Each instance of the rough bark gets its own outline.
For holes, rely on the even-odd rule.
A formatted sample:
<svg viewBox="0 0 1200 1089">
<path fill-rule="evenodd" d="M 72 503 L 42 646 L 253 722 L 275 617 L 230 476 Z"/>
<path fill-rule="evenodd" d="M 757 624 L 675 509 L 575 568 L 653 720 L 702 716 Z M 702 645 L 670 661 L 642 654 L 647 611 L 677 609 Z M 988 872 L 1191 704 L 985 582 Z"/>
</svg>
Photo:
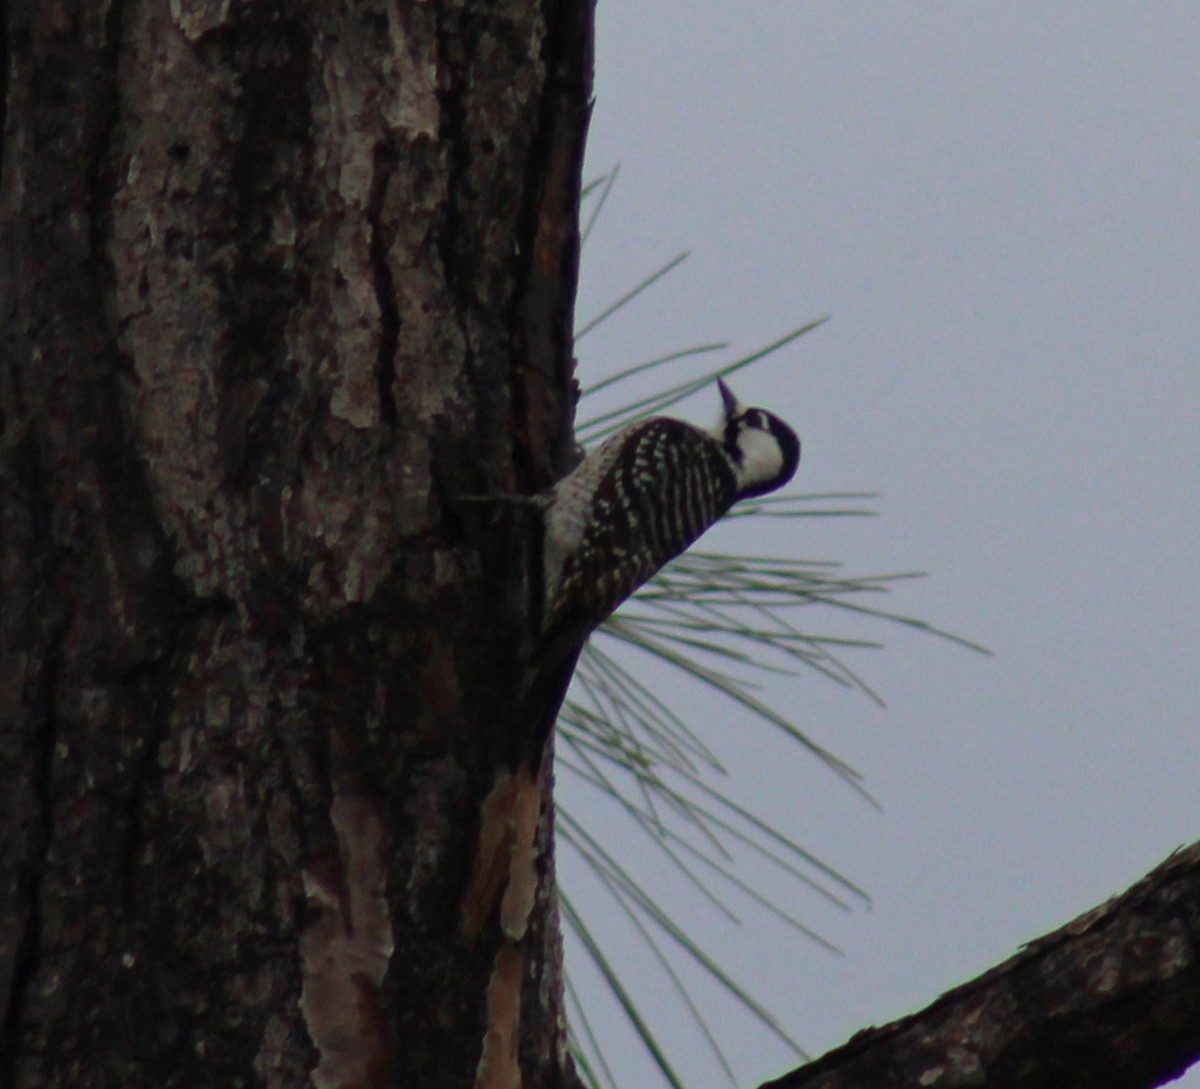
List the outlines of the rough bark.
<svg viewBox="0 0 1200 1089">
<path fill-rule="evenodd" d="M 591 0 L 350 0 L 333 4 L 297 0 L 54 0 L 3 5 L 0 192 L 0 542 L 4 596 L 0 632 L 0 1084 L 7 1086 L 466 1086 L 478 1076 L 484 1041 L 511 1034 L 527 1087 L 576 1084 L 565 1054 L 550 851 L 531 930 L 514 951 L 492 924 L 469 946 L 458 937 L 457 902 L 470 863 L 480 803 L 507 751 L 509 692 L 525 618 L 519 543 L 478 535 L 457 514 L 455 496 L 543 488 L 570 459 L 570 347 L 579 171 L 590 87 Z"/>
<path fill-rule="evenodd" d="M 942 996 L 925 1010 L 885 1026 L 863 1030 L 842 1047 L 762 1087 L 766 1089 L 895 1089 L 927 1086 L 942 1089 L 973 1086 L 1020 1089 L 1148 1089 L 1175 1078 L 1200 1058 L 1200 845 L 1176 853 L 1128 891 L 1032 943 L 1008 961 Z"/>
</svg>

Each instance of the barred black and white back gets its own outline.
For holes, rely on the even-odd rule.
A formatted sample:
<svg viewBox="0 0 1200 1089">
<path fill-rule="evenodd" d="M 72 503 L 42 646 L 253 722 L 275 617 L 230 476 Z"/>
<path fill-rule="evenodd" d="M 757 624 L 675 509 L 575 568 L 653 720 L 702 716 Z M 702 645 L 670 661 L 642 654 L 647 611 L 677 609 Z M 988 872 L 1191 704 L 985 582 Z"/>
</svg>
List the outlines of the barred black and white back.
<svg viewBox="0 0 1200 1089">
<path fill-rule="evenodd" d="M 766 494 L 791 480 L 800 458 L 800 441 L 789 426 L 762 408 L 743 408 L 723 382 L 718 382 L 724 406 L 721 419 L 711 432 L 673 418 L 655 418 L 632 424 L 605 442 L 549 493 L 545 515 L 543 630 L 590 631 L 671 559 L 679 555 L 741 499 Z"/>
</svg>

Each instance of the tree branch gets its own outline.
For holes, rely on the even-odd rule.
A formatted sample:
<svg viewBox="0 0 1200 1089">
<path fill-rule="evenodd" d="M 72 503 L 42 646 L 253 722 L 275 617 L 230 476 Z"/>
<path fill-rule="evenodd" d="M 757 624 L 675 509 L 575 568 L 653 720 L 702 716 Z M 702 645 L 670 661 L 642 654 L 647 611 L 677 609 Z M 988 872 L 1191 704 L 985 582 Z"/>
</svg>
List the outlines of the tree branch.
<svg viewBox="0 0 1200 1089">
<path fill-rule="evenodd" d="M 1058 1089 L 1083 1085 L 1095 1089 L 1145 1089 L 1177 1077 L 1200 1056 L 1200 841 L 1173 854 L 1129 890 L 1032 943 L 1004 963 L 944 995 L 922 1011 L 882 1027 L 866 1029 L 821 1058 L 763 1085 L 760 1089 L 819 1089 L 980 1086 Z"/>
</svg>

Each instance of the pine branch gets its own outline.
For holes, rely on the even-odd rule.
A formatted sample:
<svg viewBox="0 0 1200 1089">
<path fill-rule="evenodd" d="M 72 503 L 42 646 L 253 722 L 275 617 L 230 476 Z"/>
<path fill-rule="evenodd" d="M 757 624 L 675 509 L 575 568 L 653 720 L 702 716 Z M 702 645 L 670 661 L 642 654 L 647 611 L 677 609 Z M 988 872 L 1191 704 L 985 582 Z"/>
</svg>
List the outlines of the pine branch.
<svg viewBox="0 0 1200 1089">
<path fill-rule="evenodd" d="M 913 1086 L 987 1086 L 991 1089 L 1064 1089 L 1148 1089 L 1175 1078 L 1200 1058 L 1200 844 L 1176 852 L 1127 891 L 1030 944 L 1007 961 L 937 999 L 928 1008 L 890 1024 L 860 1032 L 842 1047 L 761 1087 L 765 1089 L 909 1089 Z"/>
</svg>

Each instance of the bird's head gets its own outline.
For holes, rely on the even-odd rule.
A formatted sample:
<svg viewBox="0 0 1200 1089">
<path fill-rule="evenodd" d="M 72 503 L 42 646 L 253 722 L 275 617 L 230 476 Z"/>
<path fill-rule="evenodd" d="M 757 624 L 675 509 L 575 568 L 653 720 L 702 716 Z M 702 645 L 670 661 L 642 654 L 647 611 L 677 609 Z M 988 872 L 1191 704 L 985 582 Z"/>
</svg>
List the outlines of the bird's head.
<svg viewBox="0 0 1200 1089">
<path fill-rule="evenodd" d="M 765 494 L 785 485 L 794 475 L 800 458 L 801 444 L 795 432 L 777 416 L 761 408 L 743 406 L 725 383 L 717 379 L 724 408 L 721 417 L 711 434 L 722 444 L 732 464 L 737 482 L 737 500 L 745 499 Z"/>
</svg>

